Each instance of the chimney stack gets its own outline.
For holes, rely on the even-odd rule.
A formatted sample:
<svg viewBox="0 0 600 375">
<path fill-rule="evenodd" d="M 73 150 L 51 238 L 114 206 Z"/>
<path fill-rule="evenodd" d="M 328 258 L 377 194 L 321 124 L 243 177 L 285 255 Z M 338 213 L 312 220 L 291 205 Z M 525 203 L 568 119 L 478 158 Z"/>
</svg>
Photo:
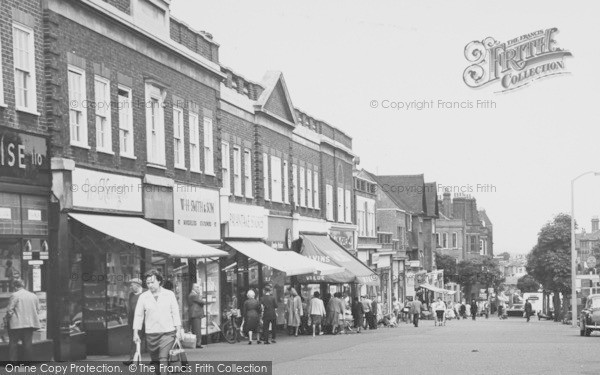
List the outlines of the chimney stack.
<svg viewBox="0 0 600 375">
<path fill-rule="evenodd" d="M 450 192 L 446 191 L 443 194 L 442 207 L 443 205 L 443 214 L 448 218 L 452 218 L 452 203 L 451 196 Z"/>
<path fill-rule="evenodd" d="M 598 217 L 599 216 L 594 216 L 591 221 L 592 227 L 592 232 L 595 232 L 599 230 L 599 225 L 600 221 Z"/>
</svg>

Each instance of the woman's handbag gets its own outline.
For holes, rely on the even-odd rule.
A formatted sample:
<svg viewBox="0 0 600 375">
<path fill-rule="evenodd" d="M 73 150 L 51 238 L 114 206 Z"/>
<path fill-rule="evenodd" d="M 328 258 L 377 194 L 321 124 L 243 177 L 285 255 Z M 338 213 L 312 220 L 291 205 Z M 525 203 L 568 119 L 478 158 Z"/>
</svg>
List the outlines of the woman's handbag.
<svg viewBox="0 0 600 375">
<path fill-rule="evenodd" d="M 187 356 L 184 349 L 183 349 L 179 340 L 180 339 L 176 339 L 175 343 L 174 343 L 172 348 L 169 352 L 168 359 L 168 363 L 169 365 L 179 363 L 183 366 L 187 366 L 188 365 L 188 361 Z"/>
</svg>

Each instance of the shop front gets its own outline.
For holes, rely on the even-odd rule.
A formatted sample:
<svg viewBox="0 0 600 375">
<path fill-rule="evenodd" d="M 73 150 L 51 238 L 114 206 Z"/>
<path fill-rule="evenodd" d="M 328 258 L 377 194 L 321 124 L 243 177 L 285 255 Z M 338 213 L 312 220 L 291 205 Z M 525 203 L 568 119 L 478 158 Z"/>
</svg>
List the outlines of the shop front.
<svg viewBox="0 0 600 375">
<path fill-rule="evenodd" d="M 198 186 L 176 183 L 173 188 L 173 214 L 174 232 L 187 238 L 216 248 L 220 246 L 221 235 L 219 191 L 215 189 L 211 189 Z M 202 331 L 209 335 L 220 325 L 221 311 L 219 257 L 205 257 L 201 259 L 190 258 L 187 262 L 181 262 L 179 267 L 175 268 L 171 271 L 175 279 L 182 281 L 176 295 L 182 309 L 182 319 L 184 326 L 188 328 L 189 317 L 187 297 L 191 291 L 191 287 L 194 282 L 198 283 L 206 299 L 206 318 L 202 323 Z"/>
<path fill-rule="evenodd" d="M 40 314 L 41 329 L 35 332 L 33 338 L 34 357 L 44 360 L 52 358 L 53 350 L 52 340 L 48 340 L 47 321 L 47 297 L 49 274 L 48 260 L 50 249 L 48 239 L 49 228 L 48 207 L 50 192 L 50 179 L 49 162 L 47 158 L 47 139 L 21 132 L 11 128 L 0 127 L 0 309 L 0 318 L 6 315 L 9 299 L 14 290 L 12 282 L 17 279 L 24 280 L 25 288 L 38 296 L 42 310 Z M 8 358 L 8 333 L 3 325 L 0 329 L 0 358 Z"/>
<path fill-rule="evenodd" d="M 349 298 L 356 296 L 358 293 L 358 285 L 378 286 L 380 282 L 379 277 L 366 265 L 354 256 L 343 246 L 330 238 L 330 236 L 324 233 L 300 233 L 300 238 L 294 242 L 294 249 L 304 256 L 323 263 L 342 268 L 344 271 L 328 275 L 303 275 L 296 278 L 297 284 L 302 285 L 303 289 L 312 290 L 319 287 L 321 294 L 340 292 L 346 293 Z"/>
<path fill-rule="evenodd" d="M 64 187 L 55 183 L 53 190 L 62 207 L 57 213 L 57 247 L 61 249 L 55 260 L 57 268 L 68 275 L 66 282 L 63 277 L 59 277 L 52 292 L 55 300 L 63 303 L 54 307 L 60 314 L 59 350 L 54 354 L 57 360 L 81 359 L 89 355 L 117 355 L 130 352 L 131 330 L 127 323 L 127 304 L 129 293 L 129 281 L 133 278 L 143 278 L 143 274 L 154 267 L 165 275 L 164 287 L 172 289 L 178 297 L 181 310 L 185 314 L 186 298 L 190 280 L 187 261 L 191 259 L 225 255 L 221 251 L 189 239 L 173 232 L 173 199 L 172 186 L 165 186 L 162 181 L 151 179 L 153 184 L 144 184 L 140 178 L 75 167 L 71 164 L 57 161 L 57 167 L 65 167 L 61 172 L 55 172 L 56 180 L 64 182 Z M 145 198 L 145 194 L 157 201 L 152 200 Z"/>
<path fill-rule="evenodd" d="M 343 271 L 339 267 L 328 265 L 318 261 L 304 257 L 293 251 L 287 250 L 291 240 L 291 229 L 285 226 L 285 220 L 277 221 L 281 217 L 273 218 L 277 222 L 276 227 L 281 230 L 281 234 L 269 236 L 271 220 L 268 216 L 268 211 L 262 207 L 236 204 L 229 203 L 228 208 L 228 219 L 225 225 L 224 249 L 228 251 L 229 256 L 221 261 L 223 302 L 226 308 L 240 308 L 245 300 L 247 291 L 251 289 L 255 291 L 257 298 L 261 296 L 264 286 L 269 285 L 273 286 L 273 295 L 278 303 L 277 316 L 278 325 L 285 323 L 285 286 L 291 277 L 309 274 L 326 275 Z M 265 241 L 270 236 L 271 241 Z"/>
</svg>

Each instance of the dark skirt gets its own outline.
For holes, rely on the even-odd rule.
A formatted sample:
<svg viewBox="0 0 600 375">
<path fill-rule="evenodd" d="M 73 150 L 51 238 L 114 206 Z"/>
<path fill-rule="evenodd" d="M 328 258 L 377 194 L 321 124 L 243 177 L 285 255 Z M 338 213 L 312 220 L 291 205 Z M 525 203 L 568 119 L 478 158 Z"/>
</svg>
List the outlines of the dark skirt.
<svg viewBox="0 0 600 375">
<path fill-rule="evenodd" d="M 167 360 L 168 354 L 172 348 L 175 342 L 175 331 L 170 332 L 160 333 L 146 333 L 146 344 L 148 352 L 150 353 L 151 359 L 153 361 L 161 360 L 162 361 Z"/>
<path fill-rule="evenodd" d="M 260 321 L 258 314 L 257 314 L 252 311 L 252 312 L 248 313 L 245 318 L 244 321 L 244 325 L 243 332 L 247 335 L 249 331 L 256 333 L 258 329 L 259 325 L 259 319 Z"/>
</svg>

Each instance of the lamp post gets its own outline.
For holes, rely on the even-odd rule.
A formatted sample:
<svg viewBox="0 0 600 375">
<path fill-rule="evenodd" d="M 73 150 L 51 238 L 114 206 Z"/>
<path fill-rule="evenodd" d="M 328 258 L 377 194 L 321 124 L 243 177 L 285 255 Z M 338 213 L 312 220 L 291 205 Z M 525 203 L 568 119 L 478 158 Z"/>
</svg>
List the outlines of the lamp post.
<svg viewBox="0 0 600 375">
<path fill-rule="evenodd" d="M 571 262 L 572 286 L 571 304 L 572 316 L 572 326 L 573 328 L 577 327 L 577 306 L 576 283 L 576 260 L 575 237 L 575 221 L 574 188 L 575 181 L 580 178 L 584 176 L 592 173 L 596 176 L 600 176 L 600 172 L 588 171 L 574 178 L 571 182 Z"/>
</svg>

